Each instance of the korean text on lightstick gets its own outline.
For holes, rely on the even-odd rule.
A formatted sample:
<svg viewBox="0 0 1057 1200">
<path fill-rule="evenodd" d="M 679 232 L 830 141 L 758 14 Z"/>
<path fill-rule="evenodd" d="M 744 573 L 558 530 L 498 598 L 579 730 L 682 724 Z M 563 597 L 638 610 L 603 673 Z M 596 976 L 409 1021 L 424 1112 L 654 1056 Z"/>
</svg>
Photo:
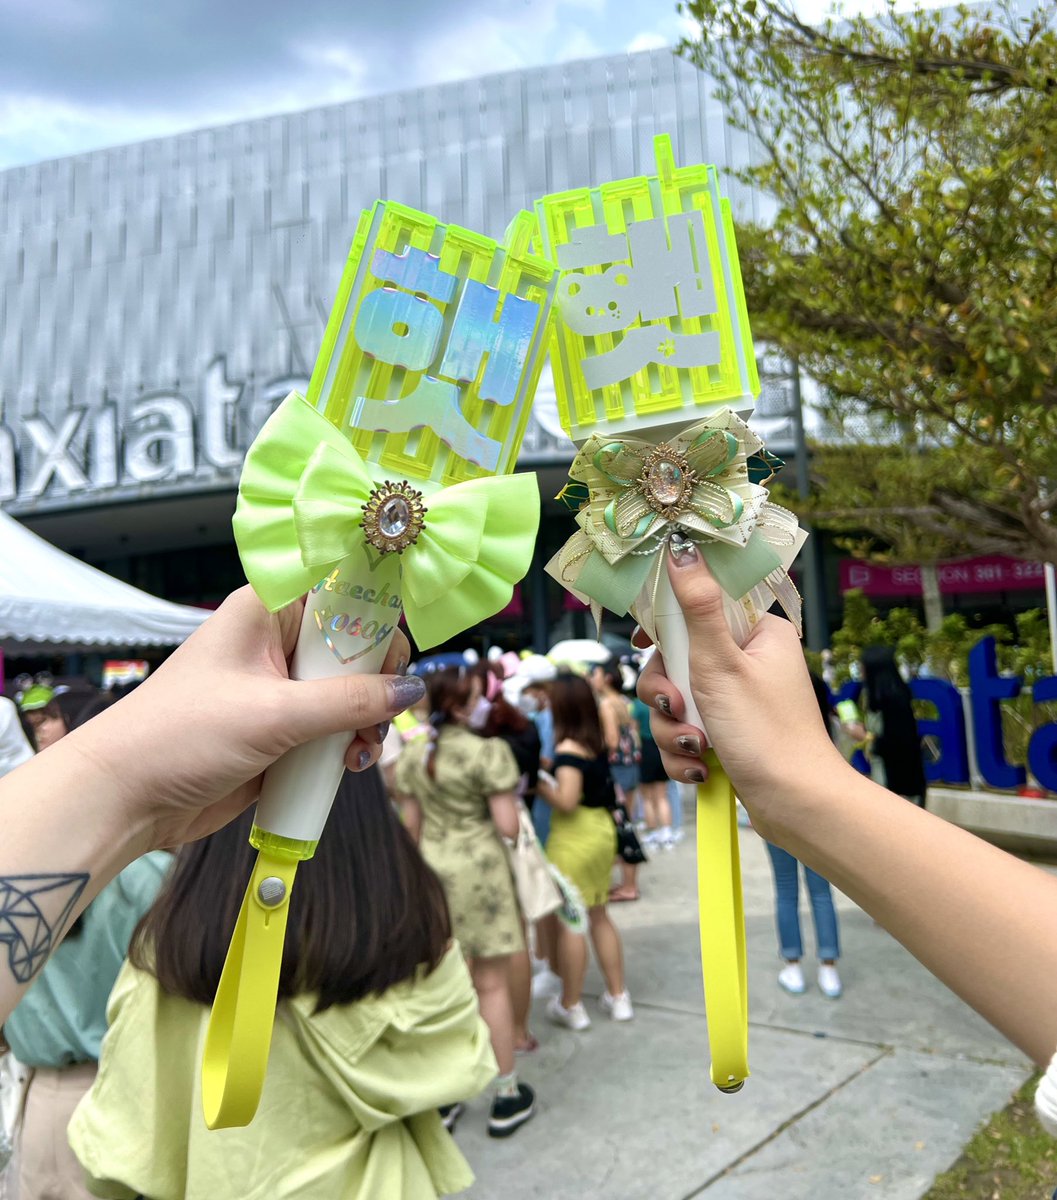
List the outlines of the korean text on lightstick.
<svg viewBox="0 0 1057 1200">
<path fill-rule="evenodd" d="M 554 267 L 529 250 L 536 225 L 528 212 L 514 218 L 502 243 L 391 202 L 380 201 L 361 216 L 306 398 L 293 392 L 274 412 L 249 448 L 233 528 L 248 581 L 273 612 L 307 594 L 300 635 L 290 668 L 295 679 L 379 670 L 402 612 L 419 649 L 436 645 L 504 608 L 531 561 L 539 518 L 539 496 L 533 475 L 512 475 L 541 369 L 556 279 Z M 203 1065 L 203 1103 L 210 1128 L 247 1124 L 256 1110 L 266 1070 L 288 909 L 297 864 L 315 853 L 341 776 L 350 736 L 346 732 L 289 751 L 266 774 L 251 836 L 259 855 L 235 930 L 211 1017 Z"/>
<path fill-rule="evenodd" d="M 739 644 L 776 598 L 799 623 L 799 599 L 787 570 L 804 538 L 792 514 L 771 503 L 761 481 L 776 463 L 745 423 L 759 388 L 730 211 L 712 166 L 675 167 L 668 136 L 655 138 L 656 174 L 547 196 L 536 202 L 541 248 L 561 269 L 552 346 L 556 395 L 563 426 L 579 447 L 563 497 L 576 511 L 577 532 L 547 566 L 549 572 L 600 616 L 602 608 L 633 615 L 660 647 L 669 675 L 686 701 L 687 721 L 702 725 L 690 694 L 687 631 L 666 571 L 666 547 L 674 535 L 694 542 L 725 592 L 727 619 Z M 737 1091 L 747 1076 L 747 983 L 735 803 L 729 782 L 710 749 L 708 781 L 698 789 L 698 861 L 701 947 L 713 1082 L 724 1091 Z"/>
</svg>

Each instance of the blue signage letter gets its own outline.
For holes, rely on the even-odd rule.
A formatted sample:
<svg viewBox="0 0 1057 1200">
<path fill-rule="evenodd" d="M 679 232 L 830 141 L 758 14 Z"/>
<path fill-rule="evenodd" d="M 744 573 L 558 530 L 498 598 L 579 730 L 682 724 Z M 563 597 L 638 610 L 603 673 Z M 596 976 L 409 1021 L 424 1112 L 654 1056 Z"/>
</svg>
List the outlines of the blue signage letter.
<svg viewBox="0 0 1057 1200">
<path fill-rule="evenodd" d="M 1010 765 L 1005 756 L 1001 723 L 1000 700 L 1016 697 L 1021 689 L 1021 680 L 1012 678 L 1003 678 L 998 675 L 996 667 L 995 639 L 989 636 L 980 642 L 970 651 L 969 660 L 972 711 L 976 746 L 977 763 L 981 774 L 989 785 L 998 789 L 1012 789 L 1020 786 L 1026 781 L 1026 773 L 1023 767 Z"/>
</svg>

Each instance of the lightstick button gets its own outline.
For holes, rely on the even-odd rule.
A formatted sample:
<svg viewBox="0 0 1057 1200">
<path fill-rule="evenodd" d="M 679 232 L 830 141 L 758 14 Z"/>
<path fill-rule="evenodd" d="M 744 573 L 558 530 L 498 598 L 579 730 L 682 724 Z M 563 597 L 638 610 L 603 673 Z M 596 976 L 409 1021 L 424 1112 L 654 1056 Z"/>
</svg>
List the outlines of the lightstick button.
<svg viewBox="0 0 1057 1200">
<path fill-rule="evenodd" d="M 275 907 L 283 901 L 286 895 L 286 886 L 283 880 L 278 877 L 271 876 L 263 879 L 258 886 L 257 892 L 260 903 L 267 907 Z"/>
</svg>

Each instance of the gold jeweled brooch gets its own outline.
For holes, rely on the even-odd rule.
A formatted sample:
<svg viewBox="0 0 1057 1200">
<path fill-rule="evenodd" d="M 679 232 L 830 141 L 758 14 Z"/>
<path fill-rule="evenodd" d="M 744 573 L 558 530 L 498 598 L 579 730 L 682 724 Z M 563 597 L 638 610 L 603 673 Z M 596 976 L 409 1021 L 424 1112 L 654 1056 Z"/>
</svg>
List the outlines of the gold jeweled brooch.
<svg viewBox="0 0 1057 1200">
<path fill-rule="evenodd" d="M 667 519 L 674 519 L 683 513 L 689 505 L 694 487 L 699 481 L 698 473 L 690 466 L 687 457 L 665 443 L 661 443 L 645 458 L 642 474 L 636 482 L 647 503 L 654 512 Z"/>
<path fill-rule="evenodd" d="M 425 508 L 422 502 L 423 493 L 405 482 L 386 481 L 371 491 L 363 508 L 362 528 L 367 541 L 382 554 L 394 552 L 399 554 L 416 542 L 425 524 Z"/>
</svg>

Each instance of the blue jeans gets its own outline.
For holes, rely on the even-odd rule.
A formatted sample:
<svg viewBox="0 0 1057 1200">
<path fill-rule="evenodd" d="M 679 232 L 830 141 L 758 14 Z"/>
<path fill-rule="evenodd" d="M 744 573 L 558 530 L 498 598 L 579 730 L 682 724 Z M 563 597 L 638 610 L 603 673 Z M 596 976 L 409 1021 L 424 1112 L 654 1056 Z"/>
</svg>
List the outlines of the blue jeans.
<svg viewBox="0 0 1057 1200">
<path fill-rule="evenodd" d="M 536 835 L 541 847 L 545 847 L 549 836 L 552 810 L 550 805 L 538 795 L 533 799 L 531 813 L 532 820 Z"/>
<path fill-rule="evenodd" d="M 680 785 L 672 780 L 668 780 L 667 791 L 672 819 L 671 827 L 673 831 L 681 829 L 683 823 L 682 794 Z"/>
<path fill-rule="evenodd" d="M 799 915 L 799 863 L 791 854 L 767 842 L 774 874 L 777 906 L 777 927 L 781 956 L 789 961 L 803 958 L 803 945 Z M 838 923 L 833 903 L 831 887 L 827 880 L 805 866 L 804 868 L 814 921 L 817 951 L 819 960 L 837 960 L 840 955 Z"/>
</svg>

